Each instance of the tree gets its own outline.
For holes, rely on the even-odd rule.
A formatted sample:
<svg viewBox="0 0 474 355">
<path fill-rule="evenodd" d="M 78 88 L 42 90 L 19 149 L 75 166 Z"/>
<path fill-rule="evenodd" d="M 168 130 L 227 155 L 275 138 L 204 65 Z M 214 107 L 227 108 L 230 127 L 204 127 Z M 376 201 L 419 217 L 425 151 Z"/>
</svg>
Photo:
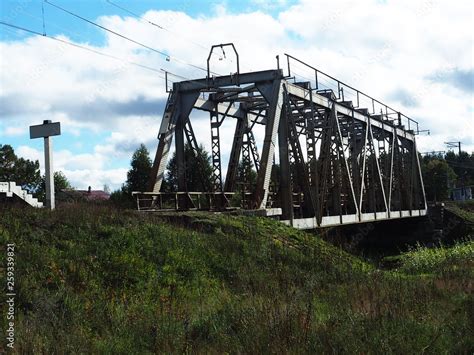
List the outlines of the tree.
<svg viewBox="0 0 474 355">
<path fill-rule="evenodd" d="M 22 158 L 18 158 L 15 153 L 13 148 L 9 145 L 0 145 L 0 181 L 13 181 L 24 188 L 32 192 L 34 192 L 38 187 L 41 181 L 41 179 L 38 160 L 34 161 Z"/>
<path fill-rule="evenodd" d="M 147 149 L 144 144 L 141 144 L 137 150 L 133 154 L 131 162 L 131 168 L 127 174 L 127 180 L 125 186 L 128 193 L 135 191 L 146 191 L 148 184 L 151 171 L 152 167 L 152 163 Z"/>
<path fill-rule="evenodd" d="M 249 160 L 247 161 L 241 160 L 238 166 L 236 179 L 237 187 L 237 191 L 255 192 L 256 181 L 257 179 L 257 174 L 253 167 L 253 163 Z"/>
<path fill-rule="evenodd" d="M 466 151 L 461 151 L 460 154 L 456 154 L 451 151 L 446 153 L 445 158 L 446 161 L 456 174 L 459 180 L 456 182 L 456 186 L 468 186 L 474 184 L 474 152 L 469 155 Z"/>
<path fill-rule="evenodd" d="M 198 148 L 197 157 L 194 156 L 194 152 L 190 145 L 186 143 L 185 148 L 185 155 L 186 167 L 185 172 L 187 188 L 188 191 L 210 191 L 212 184 L 212 168 L 209 154 L 201 144 Z M 162 191 L 178 191 L 178 171 L 176 157 L 176 153 L 174 153 L 167 166 L 167 171 L 166 178 L 162 187 Z"/>
<path fill-rule="evenodd" d="M 427 200 L 434 201 L 441 201 L 449 198 L 449 190 L 452 186 L 456 178 L 456 174 L 446 161 L 441 159 L 435 158 L 428 159 L 424 158 L 422 162 L 422 169 L 425 191 Z"/>
<path fill-rule="evenodd" d="M 144 144 L 140 144 L 133 154 L 131 161 L 131 168 L 127 173 L 127 181 L 122 185 L 121 189 L 115 191 L 111 193 L 110 200 L 118 206 L 125 208 L 133 208 L 134 204 L 134 200 L 131 193 L 134 191 L 147 191 L 148 183 L 152 167 L 152 163 L 147 149 Z"/>
<path fill-rule="evenodd" d="M 134 206 L 134 201 L 131 194 L 127 191 L 126 185 L 124 184 L 120 189 L 113 191 L 110 195 L 110 201 L 113 203 L 117 206 L 123 208 L 133 208 Z"/>
<path fill-rule="evenodd" d="M 63 172 L 59 171 L 55 171 L 57 172 L 54 172 L 54 187 L 55 193 L 57 193 L 63 190 L 72 189 L 72 187 L 69 181 Z M 43 200 L 45 199 L 46 189 L 46 178 L 44 174 L 41 178 L 40 183 L 36 191 L 35 195 L 41 199 Z"/>
</svg>

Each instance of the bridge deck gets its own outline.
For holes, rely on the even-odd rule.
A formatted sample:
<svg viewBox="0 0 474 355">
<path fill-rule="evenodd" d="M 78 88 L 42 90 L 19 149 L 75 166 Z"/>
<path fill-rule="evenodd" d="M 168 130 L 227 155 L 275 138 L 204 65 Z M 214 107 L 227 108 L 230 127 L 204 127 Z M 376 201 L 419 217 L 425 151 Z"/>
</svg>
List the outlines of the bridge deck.
<svg viewBox="0 0 474 355">
<path fill-rule="evenodd" d="M 420 210 L 411 210 L 391 212 L 387 212 L 365 213 L 358 215 L 357 214 L 337 216 L 323 216 L 320 224 L 318 225 L 316 217 L 301 218 L 290 220 L 282 220 L 283 223 L 290 225 L 298 229 L 312 229 L 329 227 L 333 226 L 354 224 L 380 221 L 414 217 L 421 217 L 427 215 L 427 209 Z"/>
</svg>

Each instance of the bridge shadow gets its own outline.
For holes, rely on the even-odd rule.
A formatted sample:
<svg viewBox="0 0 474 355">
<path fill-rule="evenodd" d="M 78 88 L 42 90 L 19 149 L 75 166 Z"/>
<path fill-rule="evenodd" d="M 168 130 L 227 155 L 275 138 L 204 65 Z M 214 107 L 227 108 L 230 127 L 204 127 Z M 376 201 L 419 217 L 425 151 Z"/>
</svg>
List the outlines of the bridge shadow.
<svg viewBox="0 0 474 355">
<path fill-rule="evenodd" d="M 461 218 L 445 211 L 441 221 L 437 215 L 432 213 L 428 216 L 423 217 L 392 220 L 344 226 L 313 231 L 327 241 L 351 253 L 362 257 L 382 266 L 382 259 L 388 256 L 398 255 L 418 245 L 423 245 L 429 247 L 434 247 L 440 244 L 449 245 L 466 237 L 472 229 Z"/>
</svg>

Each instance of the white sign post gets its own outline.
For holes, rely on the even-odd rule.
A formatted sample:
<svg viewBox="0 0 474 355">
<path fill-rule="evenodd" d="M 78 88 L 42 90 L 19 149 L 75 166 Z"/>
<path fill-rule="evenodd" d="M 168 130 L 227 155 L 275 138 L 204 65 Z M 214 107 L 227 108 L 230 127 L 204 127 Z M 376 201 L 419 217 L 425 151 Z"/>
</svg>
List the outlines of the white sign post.
<svg viewBox="0 0 474 355">
<path fill-rule="evenodd" d="M 54 172 L 53 169 L 52 146 L 52 141 L 51 136 L 60 135 L 61 133 L 60 123 L 58 122 L 54 123 L 50 120 L 45 120 L 42 125 L 38 125 L 30 126 L 30 139 L 40 138 L 44 138 L 45 167 L 46 199 L 46 207 L 52 210 L 55 208 Z"/>
</svg>

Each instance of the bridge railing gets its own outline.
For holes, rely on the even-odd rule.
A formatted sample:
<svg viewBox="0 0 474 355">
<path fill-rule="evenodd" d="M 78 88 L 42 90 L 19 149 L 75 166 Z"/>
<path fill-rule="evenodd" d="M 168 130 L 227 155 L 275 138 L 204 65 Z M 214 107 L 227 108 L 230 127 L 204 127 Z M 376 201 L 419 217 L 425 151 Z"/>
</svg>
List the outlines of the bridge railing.
<svg viewBox="0 0 474 355">
<path fill-rule="evenodd" d="M 285 53 L 287 65 L 288 77 L 294 77 L 295 80 L 304 80 L 310 82 L 312 90 L 322 92 L 331 90 L 334 94 L 337 100 L 344 102 L 352 101 L 353 107 L 357 109 L 367 109 L 369 114 L 380 116 L 379 119 L 384 120 L 399 126 L 404 126 L 405 129 L 412 130 L 417 134 L 420 132 L 418 122 L 374 98 L 318 69 L 291 55 Z M 294 69 L 302 70 L 305 75 L 303 75 Z"/>
<path fill-rule="evenodd" d="M 221 209 L 225 205 L 225 209 L 236 209 L 240 206 L 235 206 L 233 202 L 233 197 L 238 193 L 232 192 L 157 192 L 134 192 L 131 193 L 136 199 L 137 209 L 141 211 L 173 211 L 185 209 L 188 210 L 206 210 Z M 183 198 L 189 199 L 189 202 L 195 207 L 190 207 L 188 202 L 186 205 L 182 205 Z"/>
</svg>

